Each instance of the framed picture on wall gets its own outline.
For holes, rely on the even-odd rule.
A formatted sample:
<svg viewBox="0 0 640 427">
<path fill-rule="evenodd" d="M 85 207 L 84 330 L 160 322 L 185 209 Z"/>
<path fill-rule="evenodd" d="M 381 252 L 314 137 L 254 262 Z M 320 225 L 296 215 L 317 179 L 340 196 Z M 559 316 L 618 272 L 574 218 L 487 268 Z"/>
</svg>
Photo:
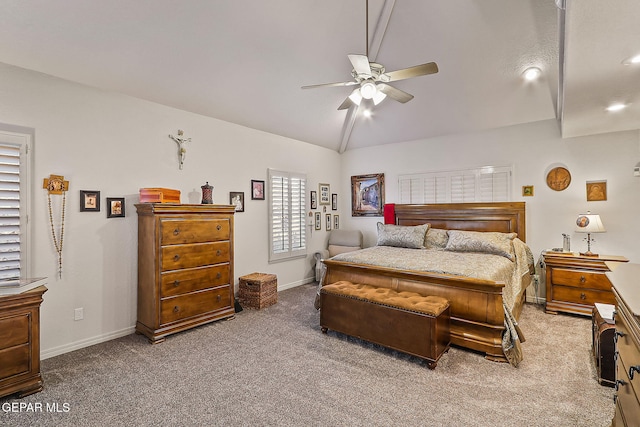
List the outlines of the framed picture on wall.
<svg viewBox="0 0 640 427">
<path fill-rule="evenodd" d="M 331 214 L 326 214 L 325 217 L 326 222 L 325 223 L 326 231 L 330 231 L 332 228 L 332 221 Z"/>
<path fill-rule="evenodd" d="M 587 181 L 586 185 L 587 197 L 587 201 L 607 201 L 607 181 Z"/>
<path fill-rule="evenodd" d="M 251 195 L 252 200 L 265 200 L 265 190 L 264 192 L 265 181 L 257 180 L 251 180 L 252 197 Z"/>
<path fill-rule="evenodd" d="M 107 218 L 125 217 L 125 198 L 106 198 L 107 206 Z"/>
<path fill-rule="evenodd" d="M 329 184 L 319 184 L 319 198 L 320 196 L 319 203 L 321 205 L 329 205 L 330 203 L 330 188 Z"/>
<path fill-rule="evenodd" d="M 334 192 L 331 196 L 331 202 L 332 210 L 337 210 L 337 194 L 335 193 Z"/>
<path fill-rule="evenodd" d="M 339 215 L 334 215 L 334 222 L 333 226 L 335 230 L 339 229 Z"/>
<path fill-rule="evenodd" d="M 383 210 L 385 201 L 384 182 L 384 173 L 374 174 L 351 176 L 352 200 L 352 216 L 383 216 Z"/>
<path fill-rule="evenodd" d="M 230 204 L 235 206 L 235 212 L 244 212 L 244 207 L 245 203 L 244 196 L 244 192 L 230 192 Z"/>
<path fill-rule="evenodd" d="M 317 209 L 317 192 L 315 191 L 310 191 L 310 205 L 311 209 Z"/>
<path fill-rule="evenodd" d="M 96 191 L 80 190 L 80 212 L 100 212 L 100 192 Z"/>
<path fill-rule="evenodd" d="M 321 230 L 322 223 L 321 222 L 321 213 L 319 212 L 315 212 L 315 230 Z"/>
</svg>

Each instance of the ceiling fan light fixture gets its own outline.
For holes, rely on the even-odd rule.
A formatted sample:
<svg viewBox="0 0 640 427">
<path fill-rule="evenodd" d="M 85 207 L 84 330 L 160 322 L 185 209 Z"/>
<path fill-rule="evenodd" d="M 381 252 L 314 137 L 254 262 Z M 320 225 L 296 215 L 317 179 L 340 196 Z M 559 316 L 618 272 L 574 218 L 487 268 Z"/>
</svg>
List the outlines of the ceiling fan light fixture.
<svg viewBox="0 0 640 427">
<path fill-rule="evenodd" d="M 349 98 L 354 104 L 359 106 L 363 98 L 361 94 L 359 89 L 357 89 L 353 91 L 352 92 L 349 96 Z"/>
<path fill-rule="evenodd" d="M 366 81 L 361 85 L 360 90 L 360 95 L 365 99 L 372 99 L 376 94 L 378 92 L 375 84 L 371 81 Z"/>
<path fill-rule="evenodd" d="M 610 112 L 615 112 L 620 111 L 626 108 L 627 106 L 626 104 L 620 103 L 614 103 L 607 107 L 606 110 Z"/>
<path fill-rule="evenodd" d="M 385 99 L 387 95 L 381 91 L 379 90 L 377 90 L 375 95 L 374 95 L 372 99 L 373 99 L 374 105 L 377 105 Z"/>
<path fill-rule="evenodd" d="M 635 65 L 640 64 L 640 54 L 627 58 L 624 60 L 622 62 L 623 65 Z"/>
<path fill-rule="evenodd" d="M 523 73 L 523 76 L 526 81 L 532 81 L 536 80 L 540 77 L 541 73 L 541 72 L 540 68 L 534 67 L 529 67 L 531 68 L 527 68 Z"/>
</svg>

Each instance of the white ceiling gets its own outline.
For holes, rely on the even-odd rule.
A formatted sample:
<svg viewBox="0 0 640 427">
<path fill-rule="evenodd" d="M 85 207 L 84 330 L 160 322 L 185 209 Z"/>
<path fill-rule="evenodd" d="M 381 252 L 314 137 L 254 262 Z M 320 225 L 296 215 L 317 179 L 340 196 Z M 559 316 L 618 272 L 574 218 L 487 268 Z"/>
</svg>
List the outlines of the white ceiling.
<svg viewBox="0 0 640 427">
<path fill-rule="evenodd" d="M 562 14 L 553 0 L 369 0 L 370 45 L 375 45 L 374 35 L 384 34 L 374 59 L 391 71 L 435 60 L 440 73 L 392 83 L 416 97 L 404 105 L 387 98 L 373 110 L 372 118 L 364 118 L 361 109 L 337 110 L 352 88 L 336 87 L 302 90 L 300 86 L 351 80 L 348 53 L 366 53 L 365 0 L 92 0 L 0 0 L 0 61 L 107 90 L 125 94 L 337 150 L 370 146 L 475 131 L 553 118 L 561 113 L 563 137 L 640 128 L 640 67 L 622 66 L 622 59 L 640 53 L 640 1 L 566 0 L 566 32 L 561 34 Z M 525 84 L 520 73 L 530 65 L 543 69 L 541 80 Z M 611 100 L 632 103 L 629 109 L 615 115 L 603 110 Z M 377 23 L 384 11 L 391 12 L 385 32 Z M 172 123 L 170 129 L 183 128 L 181 123 Z M 564 57 L 559 47 L 564 38 Z"/>
</svg>

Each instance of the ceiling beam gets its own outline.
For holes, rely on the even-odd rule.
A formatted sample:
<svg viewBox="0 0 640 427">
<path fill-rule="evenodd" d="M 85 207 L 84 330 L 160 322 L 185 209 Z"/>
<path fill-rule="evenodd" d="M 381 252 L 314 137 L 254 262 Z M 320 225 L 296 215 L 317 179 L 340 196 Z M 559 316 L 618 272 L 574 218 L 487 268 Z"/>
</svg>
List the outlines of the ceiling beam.
<svg viewBox="0 0 640 427">
<path fill-rule="evenodd" d="M 395 0 L 385 0 L 379 17 L 377 22 L 369 45 L 368 56 L 370 62 L 375 62 L 376 58 L 378 54 L 395 4 Z M 359 106 L 353 105 L 348 109 L 344 124 L 342 129 L 341 142 L 339 150 L 340 154 L 346 151 L 355 123 Z"/>
</svg>

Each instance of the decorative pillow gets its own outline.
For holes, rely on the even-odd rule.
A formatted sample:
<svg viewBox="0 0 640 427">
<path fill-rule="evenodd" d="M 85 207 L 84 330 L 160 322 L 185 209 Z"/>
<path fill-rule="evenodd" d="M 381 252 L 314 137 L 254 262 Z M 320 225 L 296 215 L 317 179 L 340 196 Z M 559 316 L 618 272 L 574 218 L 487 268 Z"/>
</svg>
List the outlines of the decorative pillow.
<svg viewBox="0 0 640 427">
<path fill-rule="evenodd" d="M 384 224 L 380 222 L 377 223 L 378 235 L 377 246 L 389 246 L 419 249 L 424 249 L 425 235 L 429 227 L 429 224 L 425 224 L 416 226 L 402 226 L 390 224 Z"/>
<path fill-rule="evenodd" d="M 449 238 L 445 249 L 449 251 L 468 252 L 476 252 L 492 254 L 503 256 L 513 261 L 515 259 L 512 241 L 516 237 L 516 233 L 484 232 L 449 230 L 448 233 Z"/>
<path fill-rule="evenodd" d="M 424 246 L 428 249 L 444 249 L 446 246 L 449 238 L 446 229 L 436 229 L 430 227 L 426 233 Z"/>
</svg>

